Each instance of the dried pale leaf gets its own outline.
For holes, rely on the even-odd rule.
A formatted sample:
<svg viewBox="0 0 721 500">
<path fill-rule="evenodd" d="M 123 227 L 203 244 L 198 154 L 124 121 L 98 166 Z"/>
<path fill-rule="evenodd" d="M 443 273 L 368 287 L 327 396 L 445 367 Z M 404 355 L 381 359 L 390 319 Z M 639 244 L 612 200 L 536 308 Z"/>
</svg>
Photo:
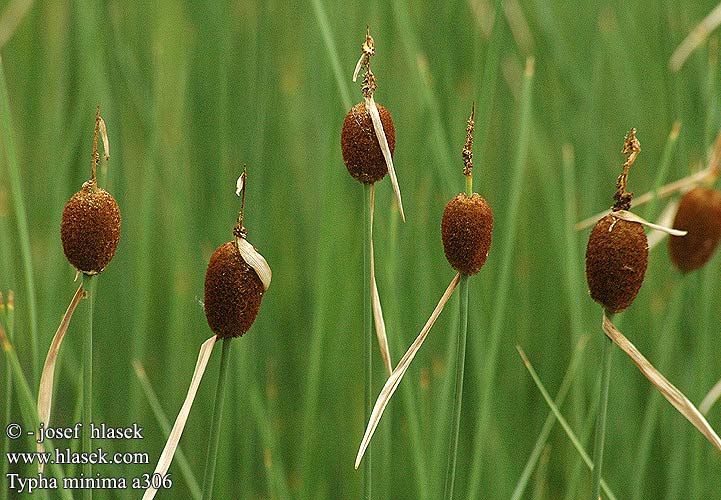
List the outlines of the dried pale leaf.
<svg viewBox="0 0 721 500">
<path fill-rule="evenodd" d="M 634 198 L 633 205 L 637 207 L 643 204 L 647 203 L 656 198 L 663 198 L 676 193 L 683 193 L 702 183 L 715 180 L 718 176 L 718 162 L 721 155 L 717 150 L 721 150 L 721 133 L 717 139 L 717 143 L 711 153 L 708 167 L 693 174 L 661 187 L 657 190 L 648 192 Z M 608 209 L 582 220 L 574 226 L 575 231 L 582 230 L 592 226 L 601 218 L 610 213 Z"/>
<path fill-rule="evenodd" d="M 679 71 L 691 53 L 703 43 L 708 38 L 709 34 L 721 24 L 721 4 L 719 4 L 692 30 L 677 48 L 672 55 L 669 61 L 669 68 L 675 72 Z"/>
<path fill-rule="evenodd" d="M 672 200 L 666 206 L 659 217 L 657 223 L 662 226 L 672 226 L 679 204 L 679 200 Z M 648 247 L 650 251 L 653 248 L 666 238 L 667 234 L 666 232 L 654 230 L 648 234 Z"/>
<path fill-rule="evenodd" d="M 98 116 L 100 130 L 103 143 L 103 146 L 105 154 L 105 159 L 106 161 L 110 159 L 110 151 L 109 140 L 107 132 L 106 125 L 102 117 Z"/>
<path fill-rule="evenodd" d="M 704 398 L 699 406 L 699 410 L 703 415 L 707 415 L 712 407 L 721 396 L 721 380 L 719 380 L 712 388 L 709 392 Z"/>
<path fill-rule="evenodd" d="M 602 327 L 607 336 L 627 354 L 642 373 L 661 393 L 680 413 L 704 435 L 717 449 L 721 451 L 721 439 L 698 410 L 683 393 L 667 380 L 613 324 L 604 311 Z"/>
<path fill-rule="evenodd" d="M 355 469 L 357 469 L 368 446 L 385 408 L 400 382 L 409 365 L 420 348 L 428 334 L 460 280 L 460 274 L 457 274 L 451 282 L 425 325 L 418 336 L 405 354 L 401 359 L 380 393 L 373 409 L 355 461 Z"/>
<path fill-rule="evenodd" d="M 236 190 L 235 192 L 237 196 L 241 196 L 242 191 L 243 191 L 245 179 L 245 172 L 238 177 L 236 184 Z"/>
<path fill-rule="evenodd" d="M 387 371 L 390 377 L 393 370 L 392 363 L 383 314 L 375 276 L 374 250 L 373 239 L 373 228 L 375 195 L 375 184 L 371 184 L 370 192 L 370 265 L 372 284 L 372 307 L 374 318 L 374 322 L 382 359 Z"/>
<path fill-rule="evenodd" d="M 402 221 L 405 222 L 405 217 L 402 203 L 401 194 L 396 175 L 390 150 L 377 106 L 372 95 L 365 98 L 366 109 L 369 111 L 377 138 L 386 162 L 391 181 L 398 205 Z"/>
<path fill-rule="evenodd" d="M 54 381 L 54 374 L 58 353 L 74 312 L 84 293 L 82 285 L 80 285 L 74 295 L 66 311 L 54 336 L 47 354 L 41 376 L 38 395 L 37 407 L 39 422 L 47 427 L 49 423 L 51 412 Z M 45 449 L 43 443 L 37 443 L 37 451 L 42 454 Z M 45 464 L 38 462 L 38 469 L 39 473 L 43 473 Z"/>
<path fill-rule="evenodd" d="M 217 340 L 215 335 L 204 342 L 201 346 L 196 364 L 186 398 L 177 417 L 154 472 L 154 475 L 164 476 L 167 472 L 182 434 L 199 386 L 211 355 L 214 346 Z M 152 487 L 146 490 L 142 500 L 152 500 L 158 490 Z"/>
<path fill-rule="evenodd" d="M 355 68 L 353 75 L 352 82 L 356 82 L 365 58 L 367 56 L 364 54 L 362 54 L 359 59 Z"/>
<path fill-rule="evenodd" d="M 670 234 L 676 236 L 685 236 L 688 232 L 684 230 L 679 230 L 667 227 L 652 223 L 629 211 L 623 210 L 613 211 L 612 215 L 617 218 L 631 222 L 635 222 L 646 226 L 652 229 Z"/>
<path fill-rule="evenodd" d="M 263 284 L 264 290 L 268 290 L 272 277 L 272 272 L 267 262 L 261 254 L 244 238 L 236 238 L 236 243 L 240 253 L 245 262 L 256 271 L 257 274 Z"/>
</svg>

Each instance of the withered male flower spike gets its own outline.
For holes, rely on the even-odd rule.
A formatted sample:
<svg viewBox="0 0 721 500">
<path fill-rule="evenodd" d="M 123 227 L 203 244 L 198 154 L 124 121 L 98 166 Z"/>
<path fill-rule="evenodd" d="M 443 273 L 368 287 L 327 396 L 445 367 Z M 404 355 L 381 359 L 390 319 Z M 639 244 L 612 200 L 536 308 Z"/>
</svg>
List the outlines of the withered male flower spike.
<svg viewBox="0 0 721 500">
<path fill-rule="evenodd" d="M 210 259 L 206 273 L 204 292 L 204 301 L 206 318 L 211 329 L 219 338 L 239 337 L 248 331 L 256 318 L 262 298 L 270 283 L 270 269 L 265 260 L 246 239 L 246 231 L 243 224 L 245 193 L 247 175 L 245 170 L 237 182 L 238 188 L 236 194 L 241 197 L 241 207 L 236 225 L 233 230 L 235 240 L 227 242 L 218 247 Z"/>
<path fill-rule="evenodd" d="M 648 259 L 648 243 L 642 224 L 622 219 L 620 214 L 630 208 L 633 193 L 626 193 L 626 187 L 628 172 L 640 151 L 640 145 L 635 136 L 635 128 L 625 138 L 622 153 L 626 155 L 622 173 L 618 178 L 614 205 L 611 213 L 600 219 L 592 230 L 586 252 L 586 275 L 591 297 L 608 311 L 614 313 L 623 311 L 633 302 L 644 280 Z"/>
<path fill-rule="evenodd" d="M 721 238 L 721 193 L 708 187 L 698 187 L 691 190 L 682 197 L 673 225 L 674 228 L 687 230 L 688 234 L 684 237 L 669 237 L 669 250 L 672 263 L 682 272 L 686 273 L 702 267 L 711 257 Z"/>
<path fill-rule="evenodd" d="M 112 259 L 119 243 L 121 228 L 121 217 L 119 208 L 113 196 L 97 186 L 96 171 L 99 159 L 98 146 L 98 132 L 102 131 L 107 156 L 108 143 L 104 122 L 97 108 L 93 147 L 91 179 L 83 184 L 82 189 L 70 198 L 63 211 L 61 223 L 61 238 L 64 252 L 69 262 L 78 270 L 89 275 L 101 273 Z"/>
</svg>

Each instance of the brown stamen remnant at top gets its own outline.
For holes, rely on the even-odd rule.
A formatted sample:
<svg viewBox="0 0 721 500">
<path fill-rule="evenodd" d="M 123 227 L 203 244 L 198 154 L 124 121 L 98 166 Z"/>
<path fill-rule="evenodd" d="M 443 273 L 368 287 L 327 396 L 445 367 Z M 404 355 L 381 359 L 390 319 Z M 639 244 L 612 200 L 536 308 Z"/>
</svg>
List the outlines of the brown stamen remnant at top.
<svg viewBox="0 0 721 500">
<path fill-rule="evenodd" d="M 238 194 L 241 198 L 241 206 L 238 217 L 237 222 L 233 230 L 233 234 L 238 238 L 242 238 L 245 239 L 247 235 L 246 229 L 243 224 L 245 196 L 247 180 L 247 174 L 246 165 L 244 164 L 243 172 L 239 181 L 239 186 L 240 186 Z"/>
<path fill-rule="evenodd" d="M 376 79 L 370 68 L 370 57 L 375 55 L 375 48 L 374 41 L 371 35 L 370 36 L 369 26 L 367 26 L 366 33 L 366 38 L 361 48 L 362 50 L 362 66 L 365 72 L 361 89 L 364 97 L 369 98 L 373 95 L 377 87 Z"/>
<path fill-rule="evenodd" d="M 464 164 L 463 174 L 469 178 L 472 174 L 473 165 L 472 160 L 473 154 L 472 152 L 474 128 L 475 124 L 474 120 L 475 108 L 475 102 L 473 102 L 471 114 L 467 122 L 466 135 L 466 141 L 462 151 L 462 156 Z"/>
<path fill-rule="evenodd" d="M 625 136 L 624 143 L 621 153 L 626 156 L 626 160 L 623 165 L 623 171 L 619 176 L 617 180 L 617 190 L 614 196 L 615 203 L 612 207 L 612 211 L 625 210 L 630 210 L 633 193 L 626 192 L 628 173 L 630 168 L 634 163 L 639 153 L 641 152 L 640 143 L 636 137 L 636 129 L 632 128 L 630 132 Z"/>
</svg>

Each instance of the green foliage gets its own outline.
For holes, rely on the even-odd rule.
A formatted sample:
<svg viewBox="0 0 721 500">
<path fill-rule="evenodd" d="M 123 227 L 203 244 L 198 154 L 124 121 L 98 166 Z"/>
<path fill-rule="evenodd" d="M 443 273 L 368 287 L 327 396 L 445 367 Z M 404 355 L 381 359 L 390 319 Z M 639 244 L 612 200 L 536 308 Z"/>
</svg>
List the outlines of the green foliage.
<svg viewBox="0 0 721 500">
<path fill-rule="evenodd" d="M 479 498 L 510 498 L 549 411 L 515 351 L 516 343 L 524 347 L 549 392 L 555 395 L 581 336 L 591 338 L 561 412 L 589 450 L 588 414 L 595 413 L 602 336 L 600 308 L 587 296 L 582 257 L 589 231 L 573 232 L 571 223 L 610 206 L 623 156 L 619 153 L 624 134 L 634 125 L 643 149 L 630 177 L 629 190 L 640 194 L 655 186 L 660 164 L 669 165 L 662 183 L 685 176 L 702 161 L 721 124 L 717 35 L 693 54 L 678 74 L 666 66 L 673 49 L 716 4 L 713 0 L 578 3 L 569 1 L 507 0 L 497 24 L 499 52 L 489 51 L 492 1 L 291 2 L 267 1 L 35 2 L 1 51 L 11 112 L 0 115 L 0 291 L 16 291 L 14 347 L 30 384 L 74 291 L 74 271 L 64 258 L 58 232 L 64 203 L 88 179 L 95 110 L 99 103 L 109 130 L 111 160 L 99 172 L 99 184 L 115 196 L 124 218 L 117 256 L 98 279 L 94 323 L 94 419 L 117 427 L 137 421 L 145 430 L 142 442 L 106 442 L 110 451 L 148 451 L 152 465 L 95 466 L 100 473 L 130 476 L 151 472 L 166 440 L 131 366 L 140 359 L 166 416 L 174 416 L 183 402 L 200 344 L 211 335 L 200 303 L 207 260 L 218 245 L 230 239 L 240 202 L 233 192 L 244 162 L 249 166 L 245 219 L 249 238 L 273 268 L 273 280 L 253 328 L 233 347 L 216 472 L 216 498 L 303 500 L 360 498 L 362 476 L 352 465 L 364 429 L 362 191 L 343 166 L 339 142 L 343 117 L 362 94 L 350 79 L 369 23 L 378 51 L 371 64 L 379 83 L 375 98 L 392 112 L 397 134 L 395 162 L 408 223 L 399 224 L 389 180 L 376 185 L 375 240 L 377 278 L 395 362 L 412 342 L 454 273 L 444 260 L 439 223 L 445 203 L 464 189 L 461 153 L 471 101 L 485 105 L 474 150 L 474 188 L 494 207 L 494 242 L 483 270 L 469 282 L 468 350 L 455 491 L 463 499 L 473 481 Z M 603 476 L 618 498 L 688 498 L 720 499 L 721 460 L 711 446 L 651 388 L 628 359 L 618 354 L 613 364 Z M 374 493 L 392 498 L 437 498 L 442 494 L 451 421 L 458 298 L 447 306 L 407 374 L 374 439 Z M 634 304 L 619 317 L 625 335 L 696 403 L 721 375 L 716 356 L 721 306 L 720 255 L 714 256 L 705 269 L 683 278 L 671 268 L 664 244 L 651 252 L 646 282 Z M 552 429 L 533 500 L 588 497 L 591 478 L 562 429 Z M 80 397 L 78 375 L 84 329 L 80 310 L 70 327 L 59 359 L 53 422 L 71 425 Z M 219 356 L 213 355 L 180 443 L 197 478 L 202 478 Z M 10 187 L 13 158 L 17 161 L 29 236 L 35 296 L 28 293 L 23 236 Z M 173 492 L 157 498 L 191 497 L 175 463 Z M 677 119 L 683 126 L 668 159 L 663 155 L 670 130 Z M 97 491 L 95 499 L 138 498 L 138 492 Z M 385 370 L 374 354 L 375 395 L 381 390 Z M 526 57 L 535 57 L 535 77 L 523 89 Z M 39 359 L 33 359 L 34 301 L 36 305 Z M 721 407 L 708 415 L 713 427 L 721 428 Z M 11 417 L 25 419 L 14 393 Z M 637 212 L 654 219 L 665 204 L 662 199 L 653 210 Z M 0 377 L 0 398 L 5 398 L 8 377 Z M 573 148 L 564 165 L 563 145 Z"/>
</svg>

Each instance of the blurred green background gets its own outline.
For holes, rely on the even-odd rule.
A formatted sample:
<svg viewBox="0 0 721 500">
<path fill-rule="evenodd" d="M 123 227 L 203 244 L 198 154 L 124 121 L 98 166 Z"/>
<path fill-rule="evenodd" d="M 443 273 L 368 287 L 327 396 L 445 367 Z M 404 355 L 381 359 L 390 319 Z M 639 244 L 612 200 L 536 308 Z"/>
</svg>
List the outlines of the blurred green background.
<svg viewBox="0 0 721 500">
<path fill-rule="evenodd" d="M 388 179 L 377 185 L 375 235 L 377 274 L 394 362 L 412 342 L 454 274 L 443 256 L 439 226 L 444 204 L 464 188 L 460 153 L 472 101 L 476 101 L 475 190 L 486 197 L 495 212 L 494 239 L 486 266 L 470 283 L 470 319 L 457 486 L 459 499 L 510 499 L 549 411 L 514 348 L 521 344 L 552 394 L 556 393 L 579 340 L 587 339 L 563 413 L 590 453 L 598 387 L 601 309 L 587 296 L 583 257 L 588 231 L 573 232 L 572 223 L 609 207 L 623 158 L 619 153 L 625 132 L 636 126 L 643 151 L 630 174 L 629 189 L 640 193 L 699 168 L 721 124 L 718 39 L 714 34 L 677 74 L 668 70 L 669 56 L 691 29 L 715 6 L 715 1 L 603 1 L 589 4 L 560 0 L 456 1 L 330 2 L 326 1 L 3 1 L 0 34 L 11 121 L 5 119 L 0 170 L 0 290 L 16 293 L 15 345 L 34 392 L 33 362 L 41 363 L 76 286 L 58 237 L 63 204 L 88 179 L 95 108 L 99 103 L 110 135 L 111 159 L 100 172 L 100 183 L 117 198 L 123 217 L 122 236 L 116 257 L 97 282 L 94 362 L 95 419 L 117 427 L 137 422 L 146 429 L 142 442 L 103 442 L 111 450 L 149 452 L 151 465 L 97 467 L 103 475 L 128 477 L 152 471 L 165 439 L 130 363 L 139 359 L 171 422 L 182 404 L 200 344 L 210 335 L 202 309 L 204 271 L 212 250 L 230 238 L 239 205 L 233 189 L 244 162 L 249 167 L 245 218 L 249 238 L 273 268 L 273 282 L 250 333 L 234 342 L 216 480 L 216 498 L 307 500 L 360 498 L 361 476 L 352 465 L 363 432 L 362 245 L 362 187 L 345 172 L 339 145 L 342 118 L 362 94 L 350 79 L 369 23 L 378 53 L 371 63 L 379 84 L 375 99 L 392 111 L 397 135 L 395 162 L 408 222 L 400 223 Z M 618 349 L 614 356 L 604 476 L 618 499 L 719 499 L 720 455 L 652 388 Z M 441 497 L 445 472 L 458 309 L 455 296 L 436 324 L 389 407 L 374 438 L 374 499 Z M 697 404 L 721 375 L 719 254 L 703 270 L 683 277 L 671 267 L 664 244 L 652 251 L 645 286 L 618 324 L 643 353 Z M 558 425 L 552 432 L 522 497 L 536 500 L 588 497 L 591 475 Z M 52 423 L 67 426 L 78 420 L 83 307 L 81 303 L 60 355 Z M 219 357 L 214 353 L 181 442 L 195 477 L 201 482 Z M 8 140 L 14 140 L 27 219 L 37 306 L 38 356 L 32 355 L 30 302 L 8 166 Z M 193 498 L 176 463 L 170 468 L 175 486 L 157 498 Z M 97 499 L 140 498 L 140 491 L 96 491 Z M 374 394 L 382 388 L 385 372 L 376 350 Z M 638 214 L 656 219 L 663 205 L 639 207 Z M 667 145 L 673 122 L 682 122 L 677 143 Z M 9 402 L 11 420 L 21 420 L 16 395 Z M 658 173 L 665 148 L 670 148 L 669 171 Z M 710 424 L 721 428 L 721 407 L 709 414 Z M 535 59 L 535 73 L 523 76 L 528 57 Z"/>
</svg>

